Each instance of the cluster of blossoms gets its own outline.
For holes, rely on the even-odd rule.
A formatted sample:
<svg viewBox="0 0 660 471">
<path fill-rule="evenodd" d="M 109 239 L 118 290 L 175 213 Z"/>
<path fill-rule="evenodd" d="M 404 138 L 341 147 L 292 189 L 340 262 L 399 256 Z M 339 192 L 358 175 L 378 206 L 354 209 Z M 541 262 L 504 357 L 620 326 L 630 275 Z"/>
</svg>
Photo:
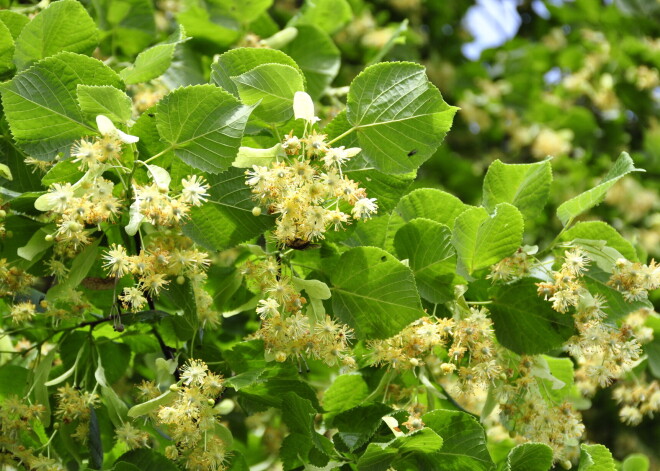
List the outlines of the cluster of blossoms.
<svg viewBox="0 0 660 471">
<path fill-rule="evenodd" d="M 652 417 L 660 411 L 660 383 L 657 379 L 650 382 L 640 380 L 628 381 L 619 383 L 613 391 L 613 397 L 622 406 L 619 412 L 619 416 L 622 422 L 632 425 L 638 425 L 642 420 L 645 415 Z"/>
<path fill-rule="evenodd" d="M 561 313 L 566 313 L 572 307 L 577 307 L 583 295 L 589 294 L 581 282 L 581 278 L 584 274 L 586 267 L 590 264 L 590 260 L 581 248 L 575 248 L 565 252 L 564 262 L 559 270 L 553 273 L 554 282 L 543 282 L 537 283 L 539 295 L 553 302 L 552 308 Z"/>
<path fill-rule="evenodd" d="M 165 448 L 165 455 L 171 460 L 180 462 L 187 469 L 193 471 L 216 471 L 226 469 L 228 454 L 227 446 L 215 431 L 219 423 L 215 406 L 216 401 L 224 389 L 224 381 L 222 377 L 210 371 L 203 361 L 191 359 L 181 369 L 182 386 L 170 388 L 176 391 L 176 398 L 172 404 L 160 407 L 156 416 L 156 422 L 161 425 L 165 425 L 174 444 Z"/>
<path fill-rule="evenodd" d="M 591 261 L 580 247 L 565 251 L 564 261 L 559 271 L 553 273 L 554 282 L 545 282 L 537 283 L 538 293 L 553 302 L 552 308 L 564 314 L 574 307 L 573 315 L 578 333 L 570 338 L 564 345 L 563 349 L 576 359 L 579 366 L 576 372 L 576 379 L 583 393 L 587 395 L 593 395 L 598 387 L 606 387 L 615 379 L 620 377 L 635 365 L 641 354 L 641 347 L 631 328 L 625 323 L 619 328 L 606 322 L 605 299 L 601 294 L 592 295 L 581 280 L 585 270 Z"/>
<path fill-rule="evenodd" d="M 131 85 L 129 86 L 129 90 L 132 94 L 132 101 L 133 115 L 137 117 L 159 102 L 168 92 L 170 90 L 160 80 L 153 80 L 147 83 L 142 83 Z"/>
<path fill-rule="evenodd" d="M 502 369 L 497 361 L 492 322 L 487 316 L 488 310 L 472 308 L 465 318 L 459 320 L 424 317 L 414 322 L 395 336 L 384 340 L 376 340 L 369 343 L 373 364 L 378 365 L 387 364 L 393 369 L 402 370 L 424 365 L 426 359 L 436 352 L 436 347 L 447 348 L 447 361 L 439 365 L 439 373 L 445 375 L 456 372 L 458 378 L 454 388 L 459 395 L 468 395 L 480 388 L 486 387 L 501 375 Z"/>
<path fill-rule="evenodd" d="M 154 181 L 148 185 L 133 184 L 134 196 L 134 201 L 131 206 L 132 225 L 138 226 L 143 220 L 155 226 L 173 227 L 177 225 L 188 216 L 191 206 L 201 206 L 208 198 L 208 186 L 203 177 L 195 176 L 189 176 L 181 180 L 182 192 L 177 195 L 170 195 L 168 189 L 169 185 Z"/>
<path fill-rule="evenodd" d="M 56 471 L 64 470 L 63 466 L 54 459 L 41 455 L 36 455 L 36 450 L 21 444 L 20 438 L 32 432 L 32 424 L 40 420 L 39 416 L 45 412 L 45 407 L 40 404 L 29 404 L 24 400 L 15 395 L 4 398 L 0 412 L 0 469 L 22 469 L 21 465 L 29 469 Z"/>
<path fill-rule="evenodd" d="M 535 265 L 535 259 L 531 256 L 535 254 L 538 247 L 521 247 L 510 257 L 505 258 L 491 267 L 491 273 L 486 277 L 496 282 L 507 282 L 527 276 L 529 276 L 532 269 Z"/>
<path fill-rule="evenodd" d="M 638 262 L 634 263 L 625 259 L 618 259 L 615 264 L 613 272 L 608 284 L 610 286 L 622 293 L 625 299 L 630 302 L 644 300 L 648 298 L 648 292 L 660 288 L 660 265 L 653 260 L 647 266 Z"/>
<path fill-rule="evenodd" d="M 41 210 L 47 210 L 54 214 L 57 228 L 53 236 L 58 245 L 58 252 L 64 255 L 71 255 L 81 247 L 90 243 L 91 230 L 85 230 L 86 225 L 97 225 L 114 219 L 121 210 L 121 202 L 114 194 L 115 184 L 99 175 L 97 171 L 90 171 L 75 184 L 67 183 L 53 183 L 50 187 L 48 192 L 37 200 L 37 208 Z"/>
<path fill-rule="evenodd" d="M 350 349 L 349 341 L 353 336 L 352 330 L 345 325 L 337 322 L 327 315 L 320 318 L 303 314 L 303 308 L 307 301 L 293 285 L 292 278 L 281 274 L 282 268 L 275 259 L 270 258 L 258 263 L 248 262 L 242 271 L 248 281 L 261 293 L 265 293 L 267 297 L 258 302 L 257 312 L 262 320 L 261 328 L 255 333 L 255 337 L 263 339 L 266 351 L 275 361 L 284 362 L 290 357 L 305 361 L 306 357 L 320 359 L 330 366 L 340 365 L 351 367 L 355 367 L 355 359 L 349 355 Z"/>
<path fill-rule="evenodd" d="M 137 278 L 137 286 L 125 287 L 120 297 L 125 309 L 136 311 L 143 309 L 148 301 L 146 296 L 157 297 L 173 278 L 179 283 L 184 283 L 186 278 L 190 280 L 193 289 L 199 319 L 204 324 L 217 325 L 220 321 L 220 314 L 212 308 L 213 300 L 203 287 L 207 278 L 206 271 L 210 264 L 208 254 L 199 250 L 189 238 L 174 233 L 160 232 L 150 237 L 145 248 L 136 255 L 129 255 L 125 247 L 113 243 L 103 256 L 104 266 L 111 276 L 119 278 L 129 274 Z"/>
<path fill-rule="evenodd" d="M 553 450 L 553 460 L 560 463 L 567 469 L 571 468 L 571 461 L 576 459 L 579 455 L 579 441 L 585 431 L 580 415 L 568 401 L 555 405 L 551 397 L 548 397 L 549 386 L 543 383 L 545 379 L 539 378 L 534 372 L 538 360 L 533 357 L 523 356 L 517 366 L 517 378 L 495 389 L 500 411 L 500 419 L 507 429 L 514 433 L 524 441 L 538 442 L 548 444 Z"/>
<path fill-rule="evenodd" d="M 34 281 L 34 277 L 23 269 L 22 268 L 10 265 L 6 258 L 2 258 L 0 261 L 0 296 L 14 295 L 23 293 L 31 286 Z"/>
<path fill-rule="evenodd" d="M 55 414 L 64 424 L 68 424 L 77 422 L 75 433 L 71 436 L 81 443 L 86 443 L 89 433 L 89 428 L 91 409 L 96 408 L 100 405 L 100 399 L 96 394 L 77 389 L 68 384 L 58 389 L 57 396 L 58 402 Z"/>
<path fill-rule="evenodd" d="M 326 134 L 319 134 L 314 130 L 301 138 L 294 136 L 292 132 L 283 139 L 282 146 L 287 156 L 286 160 L 274 162 L 268 167 L 255 165 L 246 172 L 247 176 L 246 184 L 250 186 L 255 200 L 271 214 L 278 214 L 275 236 L 282 245 L 295 247 L 300 244 L 322 239 L 329 226 L 338 231 L 352 219 L 365 219 L 371 217 L 377 210 L 376 198 L 368 198 L 364 188 L 360 188 L 359 184 L 342 174 L 342 166 L 360 152 L 360 148 L 331 147 L 326 141 Z M 316 118 L 312 117 L 309 121 L 313 123 Z M 350 215 L 346 212 L 350 206 Z"/>
</svg>

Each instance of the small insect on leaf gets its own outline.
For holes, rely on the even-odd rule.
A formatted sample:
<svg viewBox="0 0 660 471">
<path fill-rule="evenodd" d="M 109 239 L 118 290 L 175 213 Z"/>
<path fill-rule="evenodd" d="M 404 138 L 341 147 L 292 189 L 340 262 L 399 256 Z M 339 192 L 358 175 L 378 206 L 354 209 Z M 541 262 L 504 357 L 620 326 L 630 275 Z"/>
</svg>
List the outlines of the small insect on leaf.
<svg viewBox="0 0 660 471">
<path fill-rule="evenodd" d="M 409 151 L 407 155 L 409 157 L 411 157 L 415 155 L 416 153 L 417 155 L 418 150 L 416 149 L 412 149 L 414 150 Z"/>
</svg>

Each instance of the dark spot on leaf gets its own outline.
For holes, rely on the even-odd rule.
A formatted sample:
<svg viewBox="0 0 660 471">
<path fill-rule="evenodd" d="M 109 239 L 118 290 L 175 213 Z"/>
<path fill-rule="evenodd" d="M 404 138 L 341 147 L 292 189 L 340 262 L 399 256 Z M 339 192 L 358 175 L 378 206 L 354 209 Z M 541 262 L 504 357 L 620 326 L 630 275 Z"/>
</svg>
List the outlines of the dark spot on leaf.
<svg viewBox="0 0 660 471">
<path fill-rule="evenodd" d="M 148 115 L 149 117 L 154 118 L 155 116 L 155 114 L 153 113 L 148 113 Z"/>
<path fill-rule="evenodd" d="M 408 152 L 407 156 L 410 157 L 414 156 L 418 151 L 417 149 L 414 149 L 409 152 Z"/>
<path fill-rule="evenodd" d="M 387 257 L 386 256 L 382 256 L 381 259 L 381 261 L 385 262 L 387 259 Z"/>
</svg>

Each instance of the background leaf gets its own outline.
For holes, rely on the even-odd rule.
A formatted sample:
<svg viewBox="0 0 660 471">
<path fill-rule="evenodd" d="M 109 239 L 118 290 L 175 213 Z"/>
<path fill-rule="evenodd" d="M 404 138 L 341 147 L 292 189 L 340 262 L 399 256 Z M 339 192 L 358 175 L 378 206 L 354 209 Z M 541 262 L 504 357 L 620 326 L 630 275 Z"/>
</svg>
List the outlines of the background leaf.
<svg viewBox="0 0 660 471">
<path fill-rule="evenodd" d="M 645 171 L 640 169 L 635 168 L 634 164 L 628 153 L 623 151 L 601 183 L 589 190 L 561 204 L 557 209 L 557 216 L 565 226 L 573 219 L 584 212 L 600 203 L 603 199 L 610 188 L 618 181 L 626 175 L 635 171 Z"/>
<path fill-rule="evenodd" d="M 246 123 L 253 108 L 242 105 L 228 93 L 213 85 L 196 85 L 175 90 L 166 96 L 157 106 L 157 128 L 162 139 L 169 143 L 175 155 L 190 166 L 212 173 L 219 173 L 229 168 L 237 154 Z"/>
<path fill-rule="evenodd" d="M 370 338 L 386 338 L 394 335 L 413 321 L 424 315 L 416 289 L 413 274 L 409 268 L 402 264 L 391 255 L 383 250 L 373 247 L 358 247 L 347 251 L 341 257 L 335 270 L 331 275 L 333 286 L 332 304 L 334 314 L 341 320 L 355 330 L 356 335 L 359 339 Z"/>
<path fill-rule="evenodd" d="M 131 118 L 132 110 L 132 101 L 124 92 L 114 87 L 108 85 L 98 86 L 80 85 L 77 86 L 77 94 L 78 102 L 82 111 L 95 118 L 98 115 L 104 115 L 115 122 L 123 123 L 127 121 Z"/>
<path fill-rule="evenodd" d="M 312 24 L 297 24 L 297 36 L 281 50 L 291 57 L 300 67 L 307 81 L 307 91 L 314 100 L 318 99 L 326 88 L 331 84 L 339 71 L 340 65 L 340 52 L 328 35 L 316 26 Z"/>
<path fill-rule="evenodd" d="M 267 122 L 272 123 L 283 122 L 293 117 L 293 97 L 296 91 L 304 91 L 303 78 L 296 69 L 290 66 L 281 64 L 262 64 L 238 76 L 230 77 L 236 86 L 240 98 L 243 103 L 256 106 L 254 114 Z"/>
<path fill-rule="evenodd" d="M 252 209 L 255 205 L 249 187 L 245 185 L 245 175 L 243 170 L 233 168 L 221 174 L 208 176 L 208 181 L 211 187 L 209 191 L 210 195 L 209 201 L 201 207 L 192 209 L 190 219 L 184 228 L 184 232 L 199 244 L 213 250 L 222 250 L 248 240 L 262 233 L 274 225 L 274 218 L 266 215 L 256 217 L 252 215 Z"/>
<path fill-rule="evenodd" d="M 538 296 L 535 284 L 538 280 L 531 278 L 525 278 L 509 284 L 496 286 L 491 289 L 492 304 L 489 305 L 490 315 L 494 323 L 497 339 L 505 347 L 519 354 L 533 354 L 544 353 L 561 346 L 573 333 L 573 318 L 568 314 L 562 314 L 552 310 L 551 303 Z"/>
<path fill-rule="evenodd" d="M 420 296 L 433 303 L 442 303 L 454 299 L 453 285 L 461 279 L 455 275 L 456 265 L 456 254 L 451 242 L 452 232 L 447 226 L 427 219 L 417 218 L 403 225 L 396 233 L 394 243 L 399 259 L 408 259 L 410 267 L 413 271 Z"/>
<path fill-rule="evenodd" d="M 346 118 L 357 134 L 358 146 L 362 148 L 363 157 L 377 169 L 385 173 L 398 174 L 414 171 L 436 151 L 450 128 L 456 109 L 446 104 L 438 90 L 428 80 L 423 66 L 411 63 L 382 63 L 367 68 L 352 82 L 347 98 L 347 107 Z"/>
<path fill-rule="evenodd" d="M 476 271 L 490 266 L 511 255 L 521 246 L 524 226 L 522 214 L 513 206 L 507 203 L 499 203 L 491 215 L 482 207 L 467 209 L 456 218 L 452 240 L 458 256 L 458 273 L 463 276 L 468 276 Z"/>
<path fill-rule="evenodd" d="M 496 159 L 489 167 L 483 183 L 483 205 L 487 210 L 492 211 L 498 203 L 509 203 L 517 207 L 526 219 L 531 220 L 537 218 L 542 211 L 549 197 L 552 180 L 552 172 L 550 161 L 541 162 L 530 164 L 506 164 Z"/>
<path fill-rule="evenodd" d="M 553 457 L 552 449 L 547 445 L 540 443 L 526 443 L 514 447 L 510 452 L 507 458 L 507 471 L 548 471 L 552 467 Z"/>
<path fill-rule="evenodd" d="M 52 159 L 59 151 L 68 156 L 71 144 L 77 139 L 97 133 L 94 118 L 85 116 L 78 105 L 76 97 L 78 85 L 109 85 L 122 89 L 121 80 L 114 71 L 96 59 L 69 52 L 63 52 L 43 60 L 29 69 L 18 74 L 11 81 L 0 84 L 3 105 L 11 131 L 17 143 L 31 156 L 44 160 Z M 34 127 L 35 120 L 41 122 L 40 126 Z"/>
<path fill-rule="evenodd" d="M 66 51 L 90 55 L 98 43 L 98 31 L 95 23 L 80 2 L 73 0 L 61 0 L 52 3 L 45 9 L 35 16 L 30 23 L 25 26 L 16 40 L 16 47 L 14 61 L 19 70 L 24 69 L 33 63 L 41 59 L 52 56 L 62 51 Z"/>
</svg>

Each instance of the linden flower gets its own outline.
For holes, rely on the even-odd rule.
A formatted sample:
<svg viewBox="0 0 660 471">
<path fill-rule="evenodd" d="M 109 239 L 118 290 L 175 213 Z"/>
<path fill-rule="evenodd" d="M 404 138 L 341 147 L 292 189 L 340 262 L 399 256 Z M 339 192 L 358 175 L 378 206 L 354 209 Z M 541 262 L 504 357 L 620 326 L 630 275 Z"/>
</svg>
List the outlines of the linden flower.
<svg viewBox="0 0 660 471">
<path fill-rule="evenodd" d="M 335 164 L 339 166 L 343 165 L 347 160 L 353 157 L 358 154 L 362 149 L 357 147 L 347 149 L 343 146 L 336 148 L 330 148 L 322 158 L 325 166 L 329 168 Z"/>
<path fill-rule="evenodd" d="M 256 309 L 256 312 L 263 318 L 274 315 L 278 314 L 279 303 L 273 298 L 269 298 L 264 300 L 263 299 L 259 301 L 259 305 Z"/>
<path fill-rule="evenodd" d="M 185 202 L 192 204 L 194 206 L 201 206 L 203 202 L 207 201 L 209 195 L 207 192 L 209 188 L 203 177 L 200 177 L 195 175 L 182 179 L 182 183 L 183 189 L 181 195 L 181 199 Z"/>
<path fill-rule="evenodd" d="M 129 135 L 117 129 L 113 123 L 110 119 L 103 115 L 98 115 L 96 118 L 96 122 L 100 133 L 105 137 L 110 137 L 118 139 L 123 142 L 129 144 L 135 143 L 139 141 L 139 137 L 135 136 Z"/>
<path fill-rule="evenodd" d="M 105 261 L 103 266 L 108 269 L 111 275 L 121 278 L 126 274 L 130 272 L 131 264 L 130 258 L 127 253 L 124 247 L 113 243 L 106 254 L 102 257 Z"/>
<path fill-rule="evenodd" d="M 181 367 L 181 378 L 186 386 L 191 384 L 195 385 L 202 385 L 207 375 L 208 369 L 207 365 L 201 360 L 190 359 L 187 364 Z"/>
<path fill-rule="evenodd" d="M 376 203 L 376 198 L 360 198 L 355 204 L 351 212 L 355 218 L 369 218 L 377 211 L 378 207 Z"/>
</svg>

